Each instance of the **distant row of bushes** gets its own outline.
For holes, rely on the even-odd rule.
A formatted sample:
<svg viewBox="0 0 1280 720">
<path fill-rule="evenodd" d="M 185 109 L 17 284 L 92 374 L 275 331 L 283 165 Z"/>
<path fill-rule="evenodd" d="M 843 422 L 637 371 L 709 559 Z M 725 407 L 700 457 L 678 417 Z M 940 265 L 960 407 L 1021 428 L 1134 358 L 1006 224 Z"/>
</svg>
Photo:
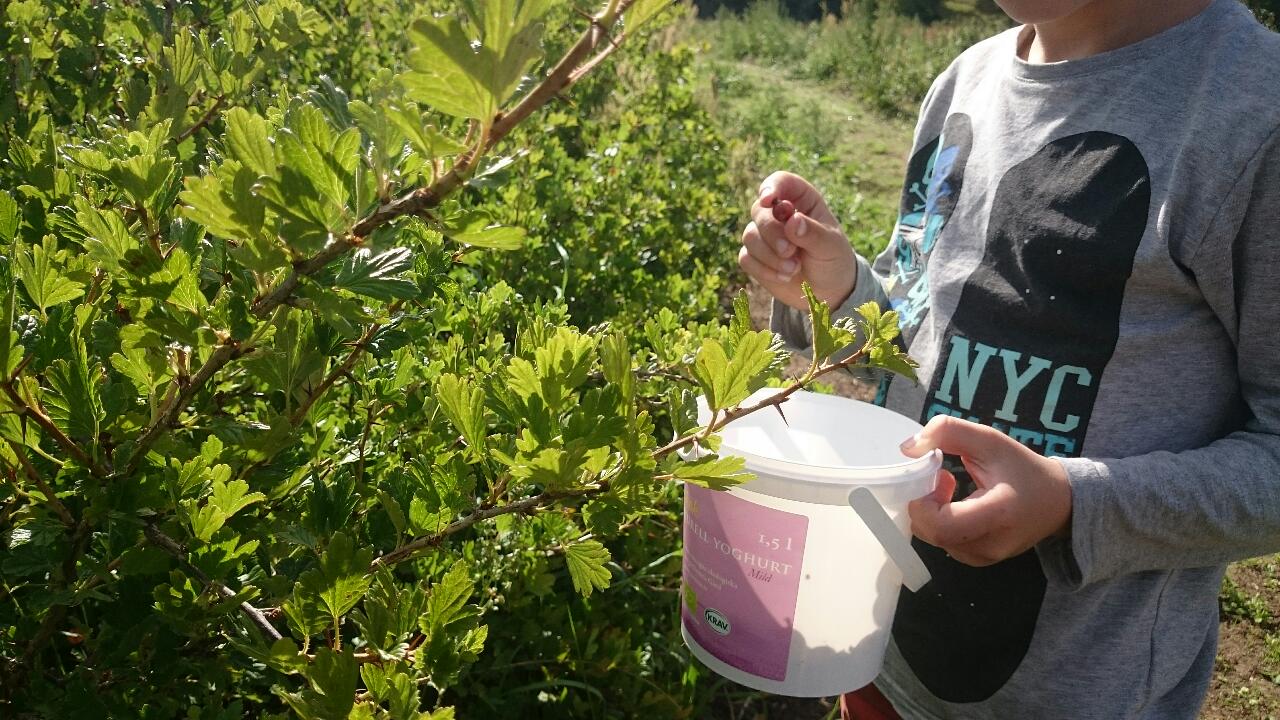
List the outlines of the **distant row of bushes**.
<svg viewBox="0 0 1280 720">
<path fill-rule="evenodd" d="M 952 0 L 948 2 L 941 0 L 878 0 L 877 4 L 891 12 L 926 22 L 932 22 L 958 14 L 979 13 L 998 13 L 999 9 L 993 0 Z M 843 18 L 852 3 L 848 0 L 782 0 L 779 4 L 784 14 L 793 19 L 803 21 L 817 20 L 829 15 Z M 753 4 L 753 0 L 694 0 L 694 5 L 700 17 L 711 18 L 722 12 L 742 14 Z M 1277 0 L 1258 0 L 1263 3 Z"/>
<path fill-rule="evenodd" d="M 840 20 L 830 17 L 812 24 L 790 20 L 785 0 L 761 0 L 747 7 L 740 16 L 724 11 L 702 25 L 710 52 L 720 60 L 749 61 L 778 68 L 784 76 L 830 81 L 840 84 L 881 112 L 891 115 L 912 116 L 933 78 L 966 48 L 1010 25 L 1007 16 L 970 12 L 930 23 L 894 10 L 895 3 L 882 0 L 845 0 Z"/>
</svg>

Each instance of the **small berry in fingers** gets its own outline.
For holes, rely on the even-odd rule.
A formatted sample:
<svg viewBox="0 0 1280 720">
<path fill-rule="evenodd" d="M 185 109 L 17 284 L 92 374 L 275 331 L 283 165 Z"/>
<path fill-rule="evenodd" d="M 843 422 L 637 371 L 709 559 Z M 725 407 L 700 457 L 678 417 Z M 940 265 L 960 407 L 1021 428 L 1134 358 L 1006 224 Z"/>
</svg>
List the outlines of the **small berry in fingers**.
<svg viewBox="0 0 1280 720">
<path fill-rule="evenodd" d="M 779 200 L 772 206 L 772 213 L 775 220 L 784 223 L 788 221 L 795 213 L 795 208 L 793 203 L 788 200 Z"/>
</svg>

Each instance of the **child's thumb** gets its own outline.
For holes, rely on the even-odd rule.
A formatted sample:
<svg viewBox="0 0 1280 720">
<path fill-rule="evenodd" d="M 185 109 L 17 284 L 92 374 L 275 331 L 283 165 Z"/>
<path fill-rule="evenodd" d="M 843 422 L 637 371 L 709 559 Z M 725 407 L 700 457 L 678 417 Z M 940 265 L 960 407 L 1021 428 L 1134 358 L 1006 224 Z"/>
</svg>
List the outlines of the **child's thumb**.
<svg viewBox="0 0 1280 720">
<path fill-rule="evenodd" d="M 848 242 L 843 233 L 836 229 L 823 224 L 806 215 L 796 212 L 783 226 L 784 233 L 788 241 L 807 252 L 812 257 L 819 260 L 836 259 L 848 253 Z"/>
</svg>

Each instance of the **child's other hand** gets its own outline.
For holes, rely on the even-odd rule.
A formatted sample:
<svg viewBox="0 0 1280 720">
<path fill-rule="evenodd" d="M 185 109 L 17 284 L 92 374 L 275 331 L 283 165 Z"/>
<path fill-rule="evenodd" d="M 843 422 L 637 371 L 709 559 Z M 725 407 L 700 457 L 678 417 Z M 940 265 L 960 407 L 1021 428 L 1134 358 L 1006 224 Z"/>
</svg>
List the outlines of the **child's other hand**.
<svg viewBox="0 0 1280 720">
<path fill-rule="evenodd" d="M 920 457 L 938 447 L 945 453 L 958 455 L 978 488 L 964 500 L 952 502 L 956 479 L 949 471 L 941 470 L 936 491 L 909 504 L 913 533 L 924 541 L 941 548 L 958 560 L 971 566 L 986 566 L 1020 554 L 1051 536 L 1065 536 L 1070 530 L 1072 493 L 1065 469 L 1056 461 L 1042 456 L 991 427 L 948 416 L 934 416 L 920 433 L 903 443 L 902 452 L 911 457 Z"/>
<path fill-rule="evenodd" d="M 817 190 L 800 176 L 786 172 L 777 172 L 767 177 L 761 185 L 759 196 L 751 208 L 752 220 L 743 232 L 739 262 L 742 268 L 780 301 L 799 310 L 808 310 L 801 287 L 802 281 L 808 281 L 818 299 L 826 301 L 833 310 L 841 305 L 853 290 L 857 269 L 855 256 L 848 240 Z M 774 219 L 772 208 L 780 199 L 794 203 L 796 213 L 784 223 Z"/>
</svg>

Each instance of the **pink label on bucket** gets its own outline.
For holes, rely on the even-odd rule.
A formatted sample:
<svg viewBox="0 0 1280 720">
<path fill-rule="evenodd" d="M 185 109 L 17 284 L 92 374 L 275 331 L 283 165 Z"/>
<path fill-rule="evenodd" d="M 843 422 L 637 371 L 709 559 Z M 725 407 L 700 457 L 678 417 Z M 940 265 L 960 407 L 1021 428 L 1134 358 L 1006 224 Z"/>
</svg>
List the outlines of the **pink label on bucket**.
<svg viewBox="0 0 1280 720">
<path fill-rule="evenodd" d="M 723 662 L 750 674 L 782 682 L 786 676 L 808 521 L 805 516 L 765 507 L 730 494 L 685 484 L 683 579 L 687 589 L 692 589 L 696 608 L 691 612 L 688 600 L 683 604 L 682 619 L 685 627 L 697 644 Z"/>
</svg>

